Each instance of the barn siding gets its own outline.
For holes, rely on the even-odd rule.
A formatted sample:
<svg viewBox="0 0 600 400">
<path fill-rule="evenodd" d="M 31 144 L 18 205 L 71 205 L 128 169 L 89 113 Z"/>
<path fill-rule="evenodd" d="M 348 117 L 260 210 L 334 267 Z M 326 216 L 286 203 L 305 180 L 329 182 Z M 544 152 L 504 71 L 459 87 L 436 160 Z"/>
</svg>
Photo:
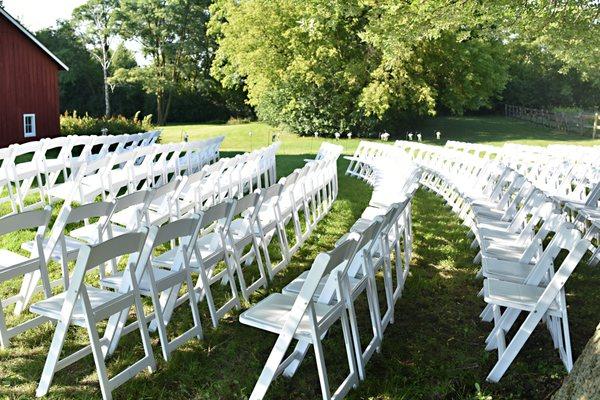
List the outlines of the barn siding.
<svg viewBox="0 0 600 400">
<path fill-rule="evenodd" d="M 59 106 L 58 73 L 60 67 L 41 49 L 9 21 L 0 14 L 0 147 L 4 147 L 14 143 L 20 143 L 45 137 L 54 137 L 59 135 Z M 25 138 L 23 134 L 23 114 L 36 113 L 36 123 L 37 137 L 31 139 Z"/>
</svg>

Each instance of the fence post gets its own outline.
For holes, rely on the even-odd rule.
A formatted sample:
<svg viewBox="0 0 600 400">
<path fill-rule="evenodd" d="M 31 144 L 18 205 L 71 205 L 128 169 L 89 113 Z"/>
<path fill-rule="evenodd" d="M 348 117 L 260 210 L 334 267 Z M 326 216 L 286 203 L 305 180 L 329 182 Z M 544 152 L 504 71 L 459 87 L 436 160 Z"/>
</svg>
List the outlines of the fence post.
<svg viewBox="0 0 600 400">
<path fill-rule="evenodd" d="M 594 116 L 593 131 L 593 139 L 597 138 L 596 137 L 596 133 L 599 127 L 599 114 L 597 111 Z"/>
</svg>

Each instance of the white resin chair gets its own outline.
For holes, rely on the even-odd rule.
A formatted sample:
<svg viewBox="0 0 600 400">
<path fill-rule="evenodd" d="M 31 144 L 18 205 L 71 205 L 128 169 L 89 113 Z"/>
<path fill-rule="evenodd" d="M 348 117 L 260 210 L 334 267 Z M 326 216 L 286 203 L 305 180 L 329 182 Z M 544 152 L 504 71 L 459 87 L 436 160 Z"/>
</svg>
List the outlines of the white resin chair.
<svg viewBox="0 0 600 400">
<path fill-rule="evenodd" d="M 0 282 L 3 283 L 18 278 L 23 278 L 19 294 L 5 299 L 0 299 L 0 348 L 9 348 L 11 338 L 46 321 L 46 318 L 35 318 L 8 329 L 5 321 L 4 308 L 15 303 L 14 315 L 19 315 L 24 310 L 35 291 L 41 277 L 44 295 L 47 297 L 51 296 L 51 285 L 46 262 L 44 257 L 43 242 L 44 235 L 51 216 L 51 210 L 48 206 L 42 209 L 13 214 L 0 218 L 0 236 L 29 229 L 36 228 L 35 243 L 35 253 L 29 258 L 5 249 L 0 249 Z"/>
<path fill-rule="evenodd" d="M 228 231 L 233 217 L 234 201 L 226 201 L 213 206 L 200 213 L 200 226 L 202 230 L 194 248 L 194 253 L 190 261 L 190 271 L 199 275 L 194 289 L 199 295 L 199 300 L 206 298 L 213 326 L 216 328 L 220 319 L 228 312 L 234 308 L 240 309 L 241 305 L 235 281 L 235 266 L 231 260 L 231 255 L 227 245 Z M 232 297 L 220 307 L 216 305 L 211 287 L 215 284 L 220 282 L 226 277 Z M 152 259 L 156 265 L 165 268 L 172 268 L 176 259 L 177 249 L 172 249 Z M 172 292 L 165 304 L 165 309 L 171 309 L 187 300 L 186 294 L 178 298 L 177 293 Z M 222 270 L 217 270 L 219 262 L 225 262 Z"/>
<path fill-rule="evenodd" d="M 523 283 L 516 283 L 505 280 L 489 279 L 484 280 L 484 300 L 493 307 L 494 321 L 494 328 L 488 337 L 486 349 L 491 350 L 495 348 L 498 350 L 498 361 L 488 375 L 487 380 L 498 383 L 538 324 L 545 318 L 555 346 L 559 351 L 559 355 L 569 373 L 573 365 L 564 285 L 590 246 L 589 241 L 577 238 L 577 234 L 566 235 L 559 246 L 568 249 L 569 253 L 556 271 L 550 271 L 551 278 L 546 286 L 539 287 L 540 279 L 535 273 L 531 273 Z M 521 313 L 525 313 L 526 317 L 508 344 L 506 344 L 506 334 L 514 324 Z"/>
<path fill-rule="evenodd" d="M 261 239 L 257 222 L 258 213 L 262 204 L 262 195 L 260 189 L 255 192 L 245 196 L 237 201 L 233 213 L 234 218 L 231 223 L 228 236 L 228 241 L 232 251 L 232 260 L 235 265 L 241 292 L 244 299 L 248 301 L 251 294 L 261 287 L 266 287 L 268 282 L 268 276 L 262 259 L 261 252 L 264 254 L 269 253 L 266 244 Z M 249 266 L 255 259 L 258 271 L 258 278 L 252 280 L 248 283 L 244 274 L 244 266 Z M 245 253 L 244 252 L 249 245 L 250 249 Z"/>
<path fill-rule="evenodd" d="M 103 238 L 107 237 L 106 232 L 107 224 L 113 212 L 115 206 L 115 202 L 96 202 L 74 207 L 68 203 L 63 204 L 54 223 L 50 232 L 49 236 L 43 239 L 43 248 L 46 261 L 53 260 L 61 264 L 64 290 L 68 289 L 69 283 L 69 274 L 68 263 L 76 259 L 80 248 L 86 244 L 96 244 Z M 96 239 L 90 242 L 83 241 L 67 234 L 66 229 L 68 225 L 84 223 L 88 222 L 90 218 L 97 218 L 98 222 L 94 225 L 97 229 L 96 234 Z M 37 253 L 36 241 L 23 242 L 21 248 L 27 251 L 32 255 Z M 100 270 L 101 276 L 104 276 L 104 266 L 100 266 Z"/>
<path fill-rule="evenodd" d="M 44 183 L 41 174 L 43 152 L 41 150 L 43 145 L 41 141 L 35 141 L 22 144 L 11 145 L 12 149 L 7 167 L 7 176 L 11 185 L 9 185 L 9 190 L 14 190 L 12 196 L 15 200 L 19 210 L 22 211 L 38 207 L 46 203 L 46 195 Z M 37 194 L 38 199 L 32 204 L 26 205 L 26 198 L 30 195 Z"/>
<path fill-rule="evenodd" d="M 364 367 L 376 350 L 380 351 L 383 335 L 382 318 L 378 298 L 375 276 L 377 265 L 381 266 L 382 262 L 380 247 L 384 219 L 379 217 L 370 222 L 369 226 L 360 233 L 353 232 L 346 234 L 338 240 L 337 245 L 342 245 L 349 240 L 357 240 L 356 251 L 350 255 L 344 267 L 348 280 L 350 299 L 349 315 L 356 361 L 360 379 L 364 380 L 366 372 Z M 354 309 L 354 303 L 362 293 L 366 293 L 371 325 L 372 336 L 367 346 L 363 349 L 357 320 Z M 330 299 L 330 301 L 337 301 L 331 285 L 327 286 L 329 275 L 325 275 L 322 279 L 313 296 L 315 300 L 322 299 Z M 295 296 L 299 293 L 305 283 L 310 271 L 305 271 L 283 288 L 282 293 Z"/>
<path fill-rule="evenodd" d="M 151 190 L 141 190 L 119 197 L 114 200 L 115 204 L 108 223 L 102 220 L 85 223 L 84 226 L 72 230 L 69 234 L 72 237 L 89 244 L 95 244 L 105 238 L 110 238 L 134 231 L 145 225 L 149 225 L 147 209 L 148 205 L 148 199 L 151 194 Z M 102 238 L 98 235 L 102 233 L 106 234 Z"/>
<path fill-rule="evenodd" d="M 322 253 L 317 256 L 298 295 L 272 294 L 240 315 L 240 323 L 279 335 L 250 396 L 250 400 L 258 400 L 264 398 L 271 383 L 281 374 L 288 377 L 293 375 L 304 358 L 311 344 L 314 350 L 323 399 L 343 399 L 350 389 L 358 384 L 358 374 L 353 346 L 352 337 L 347 309 L 351 303 L 347 280 L 344 270 L 348 260 L 355 251 L 357 244 L 355 240 L 349 240 L 328 253 Z M 332 394 L 330 387 L 324 355 L 323 341 L 329 328 L 337 321 L 341 322 L 349 372 L 339 387 Z M 337 301 L 331 301 L 332 298 L 315 300 L 314 295 L 325 275 L 330 275 L 326 285 L 335 288 L 332 294 L 336 296 Z M 298 341 L 295 349 L 286 357 L 288 349 L 294 340 Z"/>
<path fill-rule="evenodd" d="M 197 300 L 189 266 L 200 228 L 200 219 L 198 215 L 193 215 L 189 218 L 184 218 L 159 226 L 151 226 L 141 259 L 148 259 L 148 265 L 139 267 L 136 273 L 141 295 L 151 298 L 154 310 L 152 314 L 147 315 L 147 320 L 152 320 L 151 328 L 157 328 L 164 360 L 169 361 L 171 352 L 193 338 L 202 339 L 203 335 L 199 312 L 197 306 Z M 167 328 L 173 312 L 174 304 L 166 302 L 170 295 L 178 293 L 183 285 L 187 288 L 185 289 L 192 316 L 192 327 L 172 340 L 168 337 Z M 170 269 L 161 268 L 154 265 L 152 254 L 154 250 L 163 245 L 176 241 L 180 242 L 175 249 L 176 253 L 174 262 Z M 127 277 L 122 273 L 116 273 L 101 280 L 103 286 L 118 290 L 123 284 L 123 280 Z M 125 325 L 127 315 L 122 315 L 121 327 Z M 126 332 L 128 328 L 123 328 Z"/>
<path fill-rule="evenodd" d="M 46 395 L 56 372 L 76 362 L 90 353 L 93 355 L 103 399 L 108 400 L 112 398 L 112 391 L 145 369 L 151 372 L 157 369 L 151 345 L 136 277 L 136 270 L 146 264 L 147 260 L 140 259 L 140 254 L 148 233 L 146 229 L 139 232 L 129 233 L 93 246 L 84 246 L 80 251 L 69 289 L 67 291 L 36 303 L 30 307 L 30 311 L 56 322 L 56 328 L 36 393 L 38 397 Z M 109 354 L 108 349 L 121 339 L 115 335 L 122 316 L 128 314 L 131 307 L 135 309 L 137 324 L 144 350 L 143 357 L 112 378 L 108 377 L 105 360 Z M 128 257 L 126 272 L 128 277 L 118 291 L 101 290 L 86 284 L 84 279 L 88 271 L 113 259 Z M 90 341 L 89 345 L 61 359 L 61 352 L 70 326 L 76 326 L 86 330 Z M 100 338 L 96 324 L 104 320 L 109 321 L 103 338 Z"/>
</svg>

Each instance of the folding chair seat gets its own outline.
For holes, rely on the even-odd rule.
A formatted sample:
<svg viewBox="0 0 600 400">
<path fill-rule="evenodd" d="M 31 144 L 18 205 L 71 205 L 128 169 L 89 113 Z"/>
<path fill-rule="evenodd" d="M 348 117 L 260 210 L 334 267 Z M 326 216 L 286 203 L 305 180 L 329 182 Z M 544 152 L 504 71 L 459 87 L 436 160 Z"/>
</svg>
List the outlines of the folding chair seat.
<svg viewBox="0 0 600 400">
<path fill-rule="evenodd" d="M 14 314 L 19 316 L 31 299 L 41 277 L 43 293 L 48 298 L 51 294 L 51 288 L 42 241 L 51 216 L 51 208 L 47 206 L 43 209 L 23 212 L 6 216 L 0 218 L 0 236 L 16 232 L 20 232 L 37 227 L 35 237 L 36 251 L 33 256 L 27 257 L 6 249 L 0 249 L 0 282 L 3 283 L 18 278 L 23 277 L 19 294 L 0 301 L 0 348 L 9 348 L 11 338 L 44 322 L 44 318 L 34 318 L 10 328 L 7 327 L 3 308 L 15 303 Z"/>
<path fill-rule="evenodd" d="M 267 254 L 268 250 L 265 242 L 261 240 L 259 229 L 257 223 L 258 213 L 261 207 L 263 197 L 260 190 L 253 192 L 236 201 L 233 213 L 234 218 L 230 225 L 228 239 L 229 245 L 232 250 L 232 260 L 235 265 L 241 292 L 244 299 L 248 301 L 251 294 L 261 287 L 266 287 L 268 282 L 267 273 L 260 253 Z M 256 259 L 258 274 L 258 278 L 252 280 L 248 283 L 244 274 L 244 266 L 248 267 Z M 244 251 L 249 246 L 251 247 L 245 254 Z"/>
<path fill-rule="evenodd" d="M 154 309 L 152 314 L 147 315 L 147 320 L 152 320 L 151 328 L 157 328 L 165 361 L 169 361 L 171 352 L 194 337 L 202 339 L 202 329 L 195 291 L 189 267 L 190 261 L 200 229 L 200 216 L 194 214 L 189 218 L 184 218 L 159 226 L 154 226 L 150 228 L 147 241 L 143 251 L 150 254 L 141 257 L 149 260 L 148 264 L 137 271 L 140 294 L 151 298 Z M 167 303 L 168 296 L 173 293 L 177 294 L 185 283 L 186 288 L 185 292 L 191 309 L 193 323 L 191 327 L 173 340 L 169 340 L 166 329 L 174 310 L 175 303 Z M 176 253 L 173 264 L 170 269 L 164 269 L 153 265 L 152 251 L 169 242 L 173 243 L 176 241 L 180 242 L 174 249 Z M 117 290 L 122 287 L 125 276 L 122 272 L 118 272 L 101 280 L 102 285 Z M 126 323 L 126 315 L 123 316 L 122 325 Z M 127 327 L 122 329 L 127 332 Z"/>
<path fill-rule="evenodd" d="M 498 382 L 504 374 L 538 324 L 544 319 L 552 337 L 555 346 L 559 351 L 559 355 L 569 373 L 573 365 L 564 285 L 589 247 L 589 241 L 578 238 L 576 231 L 571 234 L 564 236 L 564 241 L 557 246 L 566 247 L 569 253 L 556 271 L 550 270 L 551 278 L 546 286 L 540 287 L 539 277 L 532 273 L 523 284 L 493 279 L 485 279 L 484 284 L 484 300 L 493 308 L 494 320 L 494 328 L 486 340 L 487 344 L 486 350 L 497 349 L 499 358 L 486 380 L 493 382 Z M 507 346 L 506 344 L 506 334 L 513 326 L 522 312 L 527 315 Z M 501 307 L 505 308 L 502 313 Z"/>
<path fill-rule="evenodd" d="M 278 376 L 283 374 L 289 378 L 293 375 L 304 358 L 310 346 L 314 348 L 322 395 L 323 399 L 342 399 L 359 381 L 347 308 L 352 307 L 349 295 L 344 268 L 356 248 L 356 241 L 349 240 L 330 252 L 319 254 L 314 261 L 305 283 L 297 296 L 282 294 L 272 294 L 240 315 L 240 322 L 247 325 L 279 335 L 249 399 L 256 400 L 264 398 L 271 383 Z M 332 395 L 330 388 L 322 342 L 329 328 L 337 321 L 341 322 L 345 349 L 349 373 Z M 330 298 L 314 299 L 315 290 L 324 276 L 329 274 L 328 286 L 332 287 L 338 301 L 334 301 Z M 286 353 L 293 340 L 298 341 L 295 349 L 286 358 Z"/>
<path fill-rule="evenodd" d="M 141 259 L 140 254 L 149 231 L 145 229 L 139 232 L 129 233 L 93 246 L 84 246 L 80 251 L 69 290 L 36 303 L 30 307 L 30 311 L 57 322 L 56 328 L 36 393 L 38 397 L 46 395 L 56 372 L 74 363 L 92 353 L 95 363 L 103 399 L 111 399 L 113 390 L 145 369 L 153 373 L 156 367 L 136 278 L 138 269 L 146 265 L 148 259 Z M 132 307 L 135 308 L 137 324 L 144 350 L 143 357 L 112 378 L 108 378 L 105 359 L 110 353 L 109 349 L 115 348 L 120 338 L 117 334 L 120 328 L 119 323 Z M 126 269 L 128 278 L 116 292 L 96 288 L 85 284 L 84 279 L 88 271 L 106 262 L 123 257 L 127 257 L 127 265 Z M 60 360 L 61 351 L 71 324 L 86 329 L 90 344 Z M 104 320 L 108 320 L 103 339 L 99 337 L 96 324 Z"/>
<path fill-rule="evenodd" d="M 516 241 L 521 244 L 530 233 L 532 229 L 540 220 L 548 217 L 553 211 L 555 207 L 542 192 L 536 192 L 532 196 L 515 215 L 511 221 L 497 221 L 492 220 L 486 221 L 478 221 L 477 226 L 476 239 L 478 243 L 484 238 L 488 238 L 494 240 L 503 240 Z"/>
<path fill-rule="evenodd" d="M 217 204 L 200 213 L 200 226 L 203 231 L 198 238 L 194 247 L 194 252 L 190 260 L 190 271 L 199 274 L 195 288 L 202 298 L 206 297 L 213 325 L 216 329 L 220 318 L 232 309 L 241 307 L 235 280 L 235 267 L 231 261 L 229 251 L 227 247 L 227 237 L 233 214 L 235 201 L 228 201 Z M 232 298 L 219 308 L 216 306 L 212 292 L 211 286 L 225 278 L 229 284 Z M 171 249 L 152 259 L 156 265 L 165 268 L 172 268 L 177 254 L 177 249 Z M 187 299 L 185 295 L 178 299 L 176 292 L 170 294 L 165 307 L 173 307 L 174 303 L 180 304 Z M 222 261 L 226 264 L 222 270 L 217 271 L 217 264 Z M 206 231 L 210 228 L 210 232 Z"/>
<path fill-rule="evenodd" d="M 529 240 L 519 241 L 503 241 L 495 240 L 493 241 L 488 238 L 484 238 L 481 244 L 481 256 L 482 260 L 488 259 L 500 259 L 508 261 L 516 261 L 529 262 L 536 257 L 539 253 L 543 242 L 549 234 L 558 232 L 567 222 L 562 214 L 548 214 L 545 219 L 542 225 L 537 232 L 533 233 L 533 226 L 531 229 Z"/>
</svg>

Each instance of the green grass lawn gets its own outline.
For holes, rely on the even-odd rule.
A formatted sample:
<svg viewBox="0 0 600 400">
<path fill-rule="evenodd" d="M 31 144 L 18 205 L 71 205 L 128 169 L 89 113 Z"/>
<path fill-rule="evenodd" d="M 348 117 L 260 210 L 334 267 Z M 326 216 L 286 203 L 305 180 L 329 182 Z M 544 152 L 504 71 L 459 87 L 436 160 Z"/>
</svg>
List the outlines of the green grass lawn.
<svg viewBox="0 0 600 400">
<path fill-rule="evenodd" d="M 496 359 L 496 354 L 484 351 L 484 339 L 492 324 L 480 322 L 478 316 L 485 303 L 477 295 L 482 283 L 474 277 L 478 268 L 471 263 L 475 253 L 470 247 L 466 229 L 438 196 L 420 189 L 414 200 L 414 256 L 403 296 L 395 306 L 396 321 L 386 332 L 381 353 L 375 355 L 367 366 L 367 379 L 347 396 L 352 399 L 545 399 L 560 385 L 565 373 L 545 328 L 539 326 L 499 385 L 485 383 L 485 378 Z M 113 392 L 116 399 L 244 399 L 249 395 L 276 339 L 274 335 L 240 324 L 237 311 L 228 315 L 212 330 L 206 303 L 200 304 L 205 337 L 203 341 L 192 340 L 175 352 L 169 364 L 162 361 L 156 333 L 151 335 L 159 370 L 153 374 L 141 374 Z M 347 231 L 368 204 L 372 189 L 364 183 L 343 175 L 348 161 L 339 160 L 339 196 L 332 209 L 294 257 L 289 267 L 280 273 L 269 288 L 255 293 L 250 302 L 255 303 L 269 294 L 278 291 L 311 264 L 317 253 L 331 249 L 337 239 Z M 0 351 L 0 398 L 21 399 L 33 398 L 54 330 L 49 323 L 13 339 L 13 348 Z M 575 358 L 579 354 L 600 320 L 599 301 L 600 270 L 580 265 L 567 285 L 571 330 Z M 100 394 L 92 358 L 88 357 L 57 373 L 48 398 L 99 398 Z M 272 128 L 256 123 L 244 125 L 220 126 L 197 125 L 184 127 L 195 138 L 225 134 L 224 151 L 250 150 L 249 129 L 254 132 L 251 146 L 255 148 L 267 144 Z M 292 380 L 280 378 L 270 387 L 267 399 L 320 399 L 319 385 L 313 356 L 311 352 Z M 315 152 L 318 146 L 314 139 L 283 135 L 283 150 L 277 158 L 278 173 L 282 176 L 303 165 L 303 159 Z M 496 119 L 445 119 L 448 135 L 465 129 L 463 140 L 495 142 L 492 136 Z M 345 374 L 345 360 L 341 339 L 341 329 L 336 325 L 326 339 L 326 360 L 335 385 Z M 120 348 L 107 364 L 111 375 L 143 353 L 136 333 L 123 337 Z M 172 322 L 171 332 L 190 324 L 189 310 L 185 306 L 178 309 Z M 86 333 L 74 329 L 64 348 L 71 351 L 86 343 Z M 365 303 L 362 299 L 357 305 L 360 325 L 366 338 L 368 331 L 368 314 Z M 519 122 L 496 120 L 514 135 L 521 129 L 534 130 L 535 126 Z M 1 238 L 0 246 L 16 251 L 26 236 Z M 169 126 L 164 131 L 163 141 L 178 140 L 181 126 Z M 539 133 L 526 138 L 545 144 L 554 141 L 554 134 Z M 0 295 L 5 296 L 17 283 L 0 286 Z M 223 288 L 215 296 L 221 300 L 226 296 Z M 348 151 L 357 143 L 345 141 Z M 57 276 L 57 266 L 53 266 L 53 275 Z"/>
<path fill-rule="evenodd" d="M 564 143 L 584 145 L 600 145 L 600 139 L 593 140 L 589 137 L 578 134 L 554 130 L 528 122 L 497 116 L 488 116 L 484 117 L 442 117 L 428 120 L 416 127 L 407 129 L 407 131 L 422 133 L 424 142 L 434 144 L 444 144 L 446 140 L 455 140 L 496 145 L 501 145 L 509 141 L 518 143 L 544 146 L 553 143 Z M 282 144 L 279 154 L 314 154 L 323 140 L 336 140 L 310 137 L 299 138 L 295 135 L 279 130 L 263 123 L 255 122 L 246 124 L 232 125 L 211 125 L 207 124 L 185 125 L 170 125 L 164 128 L 160 139 L 165 142 L 181 141 L 185 131 L 189 134 L 191 140 L 197 140 L 222 135 L 226 136 L 222 148 L 229 151 L 246 151 L 270 144 L 273 133 L 279 133 Z M 336 142 L 344 146 L 345 153 L 352 153 L 361 139 L 353 138 L 349 140 L 345 137 Z M 390 142 L 397 139 L 406 139 L 405 134 L 396 134 L 390 138 Z M 435 140 L 435 131 L 442 131 L 442 137 L 440 141 Z"/>
</svg>

